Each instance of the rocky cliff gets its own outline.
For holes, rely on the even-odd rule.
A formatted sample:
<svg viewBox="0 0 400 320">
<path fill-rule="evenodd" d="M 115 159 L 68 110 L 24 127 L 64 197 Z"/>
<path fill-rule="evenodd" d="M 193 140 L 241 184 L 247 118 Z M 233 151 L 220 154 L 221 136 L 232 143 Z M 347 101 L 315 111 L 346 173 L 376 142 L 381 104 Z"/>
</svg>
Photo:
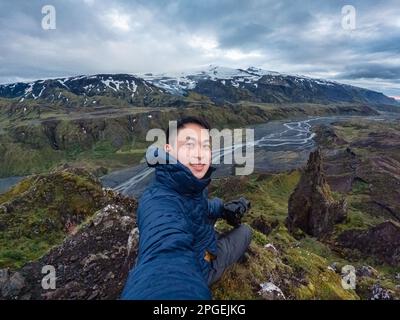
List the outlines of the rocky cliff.
<svg viewBox="0 0 400 320">
<path fill-rule="evenodd" d="M 326 181 L 322 166 L 322 160 L 321 151 L 318 149 L 310 154 L 307 165 L 302 175 L 299 183 L 289 199 L 287 224 L 289 231 L 294 232 L 298 228 L 310 235 L 320 238 L 328 235 L 328 233 L 333 231 L 334 224 L 341 222 L 346 218 L 347 210 L 347 204 L 345 200 L 337 201 L 334 200 L 329 186 Z"/>
</svg>

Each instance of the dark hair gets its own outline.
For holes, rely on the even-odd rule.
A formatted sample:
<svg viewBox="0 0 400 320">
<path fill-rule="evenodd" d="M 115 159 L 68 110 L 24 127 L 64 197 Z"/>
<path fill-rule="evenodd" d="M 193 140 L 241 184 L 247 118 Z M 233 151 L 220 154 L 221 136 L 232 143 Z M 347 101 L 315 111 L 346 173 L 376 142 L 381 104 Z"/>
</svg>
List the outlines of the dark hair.
<svg viewBox="0 0 400 320">
<path fill-rule="evenodd" d="M 208 130 L 210 130 L 211 129 L 209 124 L 205 119 L 193 116 L 188 116 L 178 119 L 177 124 L 177 132 L 180 129 L 184 128 L 186 124 L 197 124 L 202 127 Z M 169 131 L 169 126 L 166 131 L 166 142 L 169 143 L 170 132 Z"/>
</svg>

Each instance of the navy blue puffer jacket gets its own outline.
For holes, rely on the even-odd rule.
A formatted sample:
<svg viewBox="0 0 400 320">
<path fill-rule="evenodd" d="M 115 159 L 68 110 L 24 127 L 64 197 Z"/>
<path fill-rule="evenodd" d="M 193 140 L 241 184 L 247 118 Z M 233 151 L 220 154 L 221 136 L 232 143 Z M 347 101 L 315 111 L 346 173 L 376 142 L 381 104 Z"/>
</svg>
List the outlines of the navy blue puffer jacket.
<svg viewBox="0 0 400 320">
<path fill-rule="evenodd" d="M 208 199 L 207 187 L 211 180 L 210 176 L 213 170 L 212 166 L 203 179 L 196 178 L 189 169 L 178 161 L 177 163 L 155 164 L 155 180 L 145 191 L 140 199 L 137 214 L 139 233 L 139 246 L 138 259 L 135 267 L 130 271 L 121 299 L 211 299 L 211 293 L 207 284 L 207 280 L 211 264 L 205 258 L 206 251 L 216 256 L 216 235 L 214 229 L 215 219 L 222 217 L 223 204 L 220 198 Z M 167 158 L 171 156 L 160 149 L 149 147 L 146 157 L 148 163 L 153 163 L 152 158 L 157 157 Z"/>
</svg>

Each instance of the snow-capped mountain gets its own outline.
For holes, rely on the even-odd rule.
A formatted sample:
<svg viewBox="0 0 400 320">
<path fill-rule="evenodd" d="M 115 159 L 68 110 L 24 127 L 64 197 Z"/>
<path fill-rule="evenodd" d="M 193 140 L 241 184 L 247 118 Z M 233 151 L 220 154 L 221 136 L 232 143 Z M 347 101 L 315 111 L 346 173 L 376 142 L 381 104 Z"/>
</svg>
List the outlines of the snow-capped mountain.
<svg viewBox="0 0 400 320">
<path fill-rule="evenodd" d="M 243 69 L 237 69 L 215 66 L 210 65 L 209 67 L 203 70 L 195 70 L 172 73 L 153 74 L 149 73 L 143 74 L 138 74 L 137 76 L 142 78 L 149 82 L 174 94 L 184 94 L 191 90 L 195 89 L 198 84 L 202 81 L 207 80 L 219 82 L 237 87 L 244 83 L 253 84 L 256 86 L 257 81 L 264 75 L 279 75 L 279 73 L 271 71 L 267 71 L 257 68 L 251 67 L 245 70 Z"/>
<path fill-rule="evenodd" d="M 73 77 L 42 80 L 26 83 L 21 82 L 12 84 L 0 85 L 0 97 L 9 98 L 15 98 L 22 102 L 29 99 L 37 100 L 40 99 L 52 102 L 67 102 L 75 98 L 81 99 L 83 104 L 96 103 L 96 97 L 106 97 L 123 99 L 132 102 L 156 96 L 165 95 L 170 95 L 163 90 L 140 78 L 127 74 L 99 74 L 95 75 L 85 76 L 85 75 Z"/>
<path fill-rule="evenodd" d="M 0 97 L 15 99 L 20 102 L 27 100 L 43 100 L 70 105 L 73 99 L 75 105 L 108 104 L 121 100 L 133 105 L 144 106 L 179 106 L 191 100 L 186 99 L 192 93 L 205 97 L 218 104 L 239 102 L 243 101 L 269 103 L 294 103 L 298 102 L 311 103 L 353 102 L 373 104 L 399 105 L 397 101 L 378 92 L 330 81 L 302 76 L 284 74 L 253 67 L 245 69 L 237 69 L 213 66 L 202 69 L 175 73 L 151 74 L 103 74 L 44 80 L 40 80 L 28 83 L 19 83 L 0 85 Z"/>
<path fill-rule="evenodd" d="M 274 103 L 291 102 L 358 102 L 380 104 L 390 104 L 397 105 L 397 101 L 378 92 L 373 91 L 322 79 L 315 79 L 303 76 L 283 74 L 254 67 L 250 67 L 246 69 L 234 69 L 210 65 L 207 69 L 168 74 L 143 74 L 138 76 L 158 87 L 164 89 L 172 94 L 186 95 L 192 91 L 206 96 L 217 102 L 229 101 L 236 102 L 243 100 L 257 102 L 270 102 Z"/>
</svg>

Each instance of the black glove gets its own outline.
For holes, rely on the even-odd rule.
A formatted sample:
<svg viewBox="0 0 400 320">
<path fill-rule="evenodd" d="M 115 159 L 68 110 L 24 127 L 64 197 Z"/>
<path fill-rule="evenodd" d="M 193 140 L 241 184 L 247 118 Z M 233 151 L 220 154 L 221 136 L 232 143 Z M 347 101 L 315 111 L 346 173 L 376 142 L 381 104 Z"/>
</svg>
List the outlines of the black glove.
<svg viewBox="0 0 400 320">
<path fill-rule="evenodd" d="M 229 224 L 232 226 L 237 227 L 241 224 L 241 220 L 243 216 L 248 209 L 250 209 L 250 201 L 249 201 L 243 197 L 238 198 L 240 199 L 230 201 L 225 203 L 224 206 L 223 217 L 227 222 Z"/>
</svg>

